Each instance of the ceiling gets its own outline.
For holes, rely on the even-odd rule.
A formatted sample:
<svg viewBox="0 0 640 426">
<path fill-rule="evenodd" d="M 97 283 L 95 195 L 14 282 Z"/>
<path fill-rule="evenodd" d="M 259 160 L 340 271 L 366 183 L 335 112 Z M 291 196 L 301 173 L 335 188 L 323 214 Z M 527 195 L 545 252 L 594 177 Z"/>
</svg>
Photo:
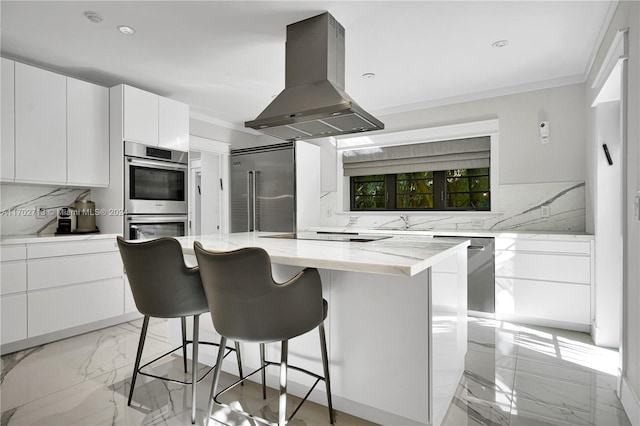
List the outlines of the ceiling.
<svg viewBox="0 0 640 426">
<path fill-rule="evenodd" d="M 583 81 L 615 7 L 616 1 L 302 1 L 3 1 L 1 5 L 1 55 L 109 87 L 124 83 L 190 104 L 192 116 L 207 116 L 210 120 L 230 127 L 243 128 L 243 122 L 254 119 L 284 87 L 285 25 L 328 11 L 346 28 L 346 92 L 364 108 L 375 115 L 414 109 L 439 103 Z M 99 23 L 92 23 L 83 14 L 87 11 L 98 12 L 104 19 Z M 122 35 L 117 29 L 117 25 L 129 25 L 137 30 L 133 36 Z M 510 42 L 505 48 L 492 48 L 492 43 L 505 39 Z M 376 78 L 364 79 L 363 73 L 376 73 Z"/>
</svg>

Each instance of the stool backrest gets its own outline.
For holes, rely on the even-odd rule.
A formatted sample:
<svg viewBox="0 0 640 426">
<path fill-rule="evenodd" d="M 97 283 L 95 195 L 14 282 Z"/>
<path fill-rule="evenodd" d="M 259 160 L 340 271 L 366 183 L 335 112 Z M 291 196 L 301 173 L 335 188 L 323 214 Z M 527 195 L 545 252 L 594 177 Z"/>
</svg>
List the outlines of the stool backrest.
<svg viewBox="0 0 640 426">
<path fill-rule="evenodd" d="M 194 246 L 204 288 L 215 329 L 223 336 L 235 340 L 262 342 L 282 341 L 303 334 L 319 325 L 324 320 L 324 310 L 321 281 L 317 269 L 307 268 L 285 283 L 275 283 L 272 277 L 270 256 L 263 248 L 251 247 L 225 252 L 214 252 L 205 250 L 197 241 Z"/>
<path fill-rule="evenodd" d="M 171 318 L 194 315 L 209 311 L 197 266 L 191 269 L 185 265 L 182 247 L 176 239 L 166 237 L 136 242 L 129 242 L 117 236 L 117 242 L 125 268 L 136 306 L 140 313 L 151 317 Z"/>
</svg>

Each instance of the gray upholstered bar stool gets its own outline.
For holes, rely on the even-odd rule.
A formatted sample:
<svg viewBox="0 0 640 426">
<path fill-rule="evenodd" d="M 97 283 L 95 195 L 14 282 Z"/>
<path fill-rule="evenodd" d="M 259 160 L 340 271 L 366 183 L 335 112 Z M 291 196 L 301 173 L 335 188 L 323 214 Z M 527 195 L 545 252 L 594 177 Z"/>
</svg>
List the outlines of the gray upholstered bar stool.
<svg viewBox="0 0 640 426">
<path fill-rule="evenodd" d="M 263 396 L 266 400 L 265 367 L 278 363 L 265 361 L 265 343 L 281 341 L 280 390 L 278 425 L 286 425 L 286 401 L 287 367 L 312 375 L 316 380 L 308 394 L 295 409 L 289 420 L 293 417 L 320 380 L 325 380 L 330 423 L 334 423 L 324 322 L 327 315 L 327 303 L 322 296 L 322 284 L 316 268 L 306 268 L 284 283 L 275 283 L 272 277 L 271 262 L 268 253 L 260 248 L 252 247 L 226 252 L 212 252 L 206 250 L 196 241 L 194 247 L 204 288 L 215 329 L 222 336 L 220 346 L 224 347 L 226 339 L 259 343 L 262 367 L 244 377 L 246 378 L 260 371 L 262 375 Z M 324 377 L 294 366 L 287 366 L 288 340 L 312 330 L 319 327 Z M 217 404 L 232 408 L 217 401 L 217 396 L 244 380 L 240 380 L 221 391 L 216 393 L 221 368 L 215 368 L 209 403 L 207 422 L 210 418 L 214 400 Z M 221 366 L 225 351 L 219 350 L 216 365 Z M 240 413 L 246 416 L 267 422 L 245 412 Z"/>
<path fill-rule="evenodd" d="M 144 315 L 144 319 L 137 352 L 128 400 L 130 406 L 137 375 L 141 374 L 159 379 L 192 386 L 192 405 L 191 422 L 195 424 L 197 383 L 205 377 L 211 370 L 207 371 L 199 380 L 197 377 L 198 353 L 198 344 L 219 345 L 211 342 L 199 342 L 199 315 L 210 310 L 204 293 L 198 267 L 186 267 L 180 242 L 172 238 L 161 238 L 136 242 L 129 242 L 118 236 L 117 241 L 137 309 Z M 150 317 L 167 318 L 182 318 L 182 345 L 140 366 L 143 348 Z M 186 351 L 188 343 L 192 343 L 192 368 L 191 381 L 174 380 L 143 372 L 142 369 L 163 357 L 182 348 L 184 369 L 187 374 L 187 362 Z M 193 316 L 193 340 L 186 339 L 186 316 Z M 239 346 L 236 342 L 235 348 L 240 376 L 242 379 L 242 366 Z M 226 357 L 233 349 L 226 348 L 226 342 L 220 346 Z"/>
</svg>

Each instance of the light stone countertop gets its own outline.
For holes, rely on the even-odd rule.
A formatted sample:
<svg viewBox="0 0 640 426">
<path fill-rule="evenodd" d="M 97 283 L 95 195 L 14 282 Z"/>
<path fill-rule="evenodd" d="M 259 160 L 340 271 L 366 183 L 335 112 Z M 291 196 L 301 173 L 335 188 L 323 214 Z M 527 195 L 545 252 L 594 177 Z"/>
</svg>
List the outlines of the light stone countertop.
<svg viewBox="0 0 640 426">
<path fill-rule="evenodd" d="M 268 238 L 263 236 L 274 233 L 236 233 L 220 236 L 194 236 L 178 238 L 184 248 L 185 253 L 193 253 L 193 241 L 199 241 L 206 249 L 224 251 L 238 249 L 244 247 L 260 247 L 266 250 L 274 263 L 303 267 L 314 267 L 324 269 L 402 276 L 413 276 L 436 264 L 457 252 L 465 249 L 469 245 L 468 241 L 441 239 L 419 236 L 395 236 L 391 238 L 367 242 L 348 242 Z"/>
<path fill-rule="evenodd" d="M 0 239 L 0 244 L 5 245 L 15 244 L 42 243 L 56 242 L 77 241 L 97 240 L 106 239 L 114 239 L 121 234 L 98 233 L 91 233 L 87 234 L 67 234 L 61 235 L 47 234 L 37 235 L 33 234 L 27 235 L 3 235 Z"/>
<path fill-rule="evenodd" d="M 443 236 L 466 237 L 499 237 L 521 239 L 544 240 L 573 241 L 590 241 L 595 239 L 594 234 L 582 233 L 548 232 L 542 231 L 492 231 L 479 229 L 477 230 L 419 230 L 385 229 L 370 229 L 346 227 L 311 227 L 303 229 L 306 231 L 352 232 L 368 234 L 372 234 L 414 236 Z"/>
</svg>

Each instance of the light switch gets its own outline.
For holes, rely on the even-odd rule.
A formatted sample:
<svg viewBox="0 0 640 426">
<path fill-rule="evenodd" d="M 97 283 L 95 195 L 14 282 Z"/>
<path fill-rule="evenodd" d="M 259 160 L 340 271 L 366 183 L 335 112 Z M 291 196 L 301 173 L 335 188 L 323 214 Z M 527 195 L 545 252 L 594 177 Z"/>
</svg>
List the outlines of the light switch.
<svg viewBox="0 0 640 426">
<path fill-rule="evenodd" d="M 550 217 L 550 207 L 547 205 L 543 206 L 541 206 L 541 217 L 546 218 Z"/>
</svg>

